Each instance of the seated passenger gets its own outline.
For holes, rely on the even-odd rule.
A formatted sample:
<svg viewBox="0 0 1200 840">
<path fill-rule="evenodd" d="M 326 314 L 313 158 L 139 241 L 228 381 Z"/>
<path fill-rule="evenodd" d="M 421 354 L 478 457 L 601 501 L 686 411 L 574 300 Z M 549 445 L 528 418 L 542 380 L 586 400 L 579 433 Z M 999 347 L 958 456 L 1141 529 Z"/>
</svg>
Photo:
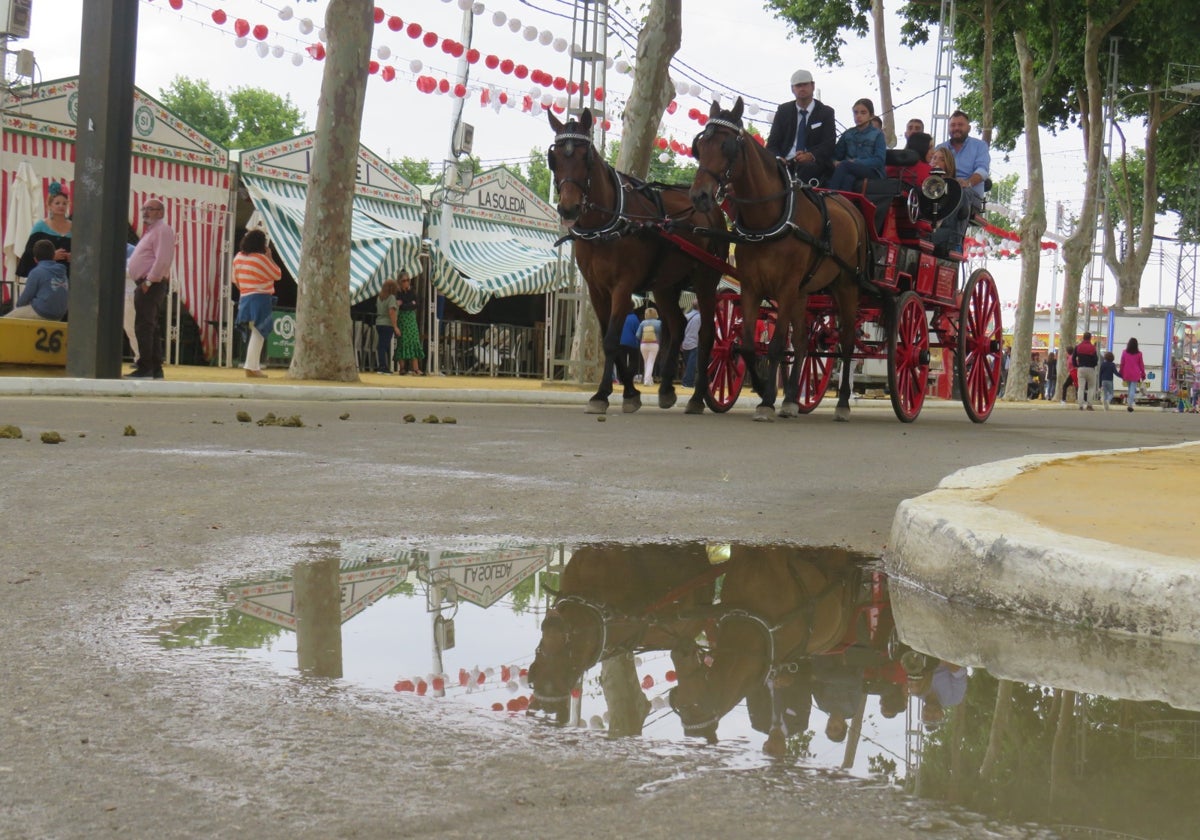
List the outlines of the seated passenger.
<svg viewBox="0 0 1200 840">
<path fill-rule="evenodd" d="M 884 178 L 886 143 L 882 132 L 871 123 L 875 107 L 870 99 L 864 98 L 854 102 L 853 111 L 855 126 L 845 132 L 837 142 L 834 153 L 834 171 L 827 184 L 830 189 L 848 191 L 861 191 L 860 183 L 864 178 Z"/>
<path fill-rule="evenodd" d="M 970 208 L 969 202 L 957 202 L 950 212 L 938 219 L 932 238 L 936 253 L 943 256 L 946 252 L 955 251 L 961 252 L 966 223 Z M 930 157 L 931 175 L 936 174 L 947 179 L 951 186 L 957 184 L 952 175 L 957 169 L 954 154 L 948 147 L 940 146 L 933 150 Z"/>
<path fill-rule="evenodd" d="M 932 149 L 932 137 L 923 131 L 907 136 L 905 149 L 914 152 L 918 158 L 916 162 L 908 165 L 886 166 L 886 173 L 888 178 L 898 178 L 908 185 L 919 187 L 930 173 L 931 167 L 929 162 Z"/>
</svg>

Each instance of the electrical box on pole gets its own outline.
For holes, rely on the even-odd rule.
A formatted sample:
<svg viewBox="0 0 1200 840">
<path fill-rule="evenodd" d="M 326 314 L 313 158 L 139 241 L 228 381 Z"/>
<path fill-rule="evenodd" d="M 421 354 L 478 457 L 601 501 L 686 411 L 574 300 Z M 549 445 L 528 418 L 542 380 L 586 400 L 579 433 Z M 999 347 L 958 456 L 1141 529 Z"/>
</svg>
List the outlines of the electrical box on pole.
<svg viewBox="0 0 1200 840">
<path fill-rule="evenodd" d="M 4 15 L 0 23 L 3 27 L 2 35 L 7 38 L 16 39 L 28 38 L 30 34 L 31 10 L 32 0 L 2 0 L 3 4 L 0 8 L 0 14 Z"/>
</svg>

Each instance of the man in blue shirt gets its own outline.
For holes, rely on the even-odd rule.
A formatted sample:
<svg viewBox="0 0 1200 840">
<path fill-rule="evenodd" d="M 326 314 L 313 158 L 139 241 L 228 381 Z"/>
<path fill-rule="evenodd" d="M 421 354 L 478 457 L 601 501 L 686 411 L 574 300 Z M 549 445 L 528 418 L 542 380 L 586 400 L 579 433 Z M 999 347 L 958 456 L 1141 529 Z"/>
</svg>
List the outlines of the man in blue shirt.
<svg viewBox="0 0 1200 840">
<path fill-rule="evenodd" d="M 682 386 L 689 388 L 694 387 L 697 373 L 697 362 L 699 335 L 701 323 L 700 314 L 694 302 L 687 313 L 681 348 L 684 360 L 684 370 L 681 382 Z"/>
<path fill-rule="evenodd" d="M 982 211 L 984 199 L 984 182 L 989 178 L 990 162 L 990 149 L 982 139 L 969 136 L 970 122 L 966 114 L 959 109 L 952 114 L 949 123 L 950 140 L 940 145 L 952 150 L 955 158 L 957 180 L 963 187 L 963 206 L 969 216 Z"/>
<path fill-rule="evenodd" d="M 30 272 L 23 290 L 14 309 L 4 317 L 60 321 L 66 315 L 68 306 L 68 281 L 66 269 L 62 264 L 55 262 L 55 246 L 49 239 L 40 239 L 33 244 L 33 257 L 38 262 Z"/>
</svg>

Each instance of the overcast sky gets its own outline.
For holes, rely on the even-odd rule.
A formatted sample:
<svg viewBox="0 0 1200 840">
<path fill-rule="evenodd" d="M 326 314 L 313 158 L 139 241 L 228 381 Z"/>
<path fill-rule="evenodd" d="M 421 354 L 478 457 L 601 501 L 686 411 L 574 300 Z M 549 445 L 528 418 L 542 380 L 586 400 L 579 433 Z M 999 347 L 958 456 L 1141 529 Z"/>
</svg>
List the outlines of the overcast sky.
<svg viewBox="0 0 1200 840">
<path fill-rule="evenodd" d="M 327 2 L 283 0 L 183 0 L 179 11 L 170 7 L 171 0 L 140 0 L 136 85 L 156 97 L 176 74 L 207 80 L 214 89 L 225 92 L 242 85 L 261 87 L 290 96 L 314 126 L 323 64 L 308 57 L 305 48 L 317 44 Z M 873 47 L 869 40 L 847 44 L 842 68 L 820 68 L 810 48 L 788 35 L 788 28 L 763 9 L 759 0 L 685 0 L 680 70 L 672 78 L 702 88 L 696 97 L 689 91 L 677 97 L 678 110 L 664 119 L 665 137 L 689 144 L 699 127 L 687 114 L 694 107 L 706 112 L 715 88 L 723 100 L 740 93 L 762 108 L 756 118 L 768 122 L 773 105 L 790 98 L 788 79 L 795 68 L 810 68 L 817 80 L 817 97 L 834 108 L 841 123 L 849 123 L 851 102 L 864 95 L 879 103 Z M 460 40 L 464 13 L 456 0 L 395 0 L 378 4 L 388 18 L 399 16 L 405 25 L 398 33 L 385 24 L 376 27 L 372 50 L 382 72 L 370 77 L 361 142 L 386 159 L 409 157 L 440 161 L 447 153 L 453 95 L 422 94 L 416 87 L 417 75 L 454 78 L 457 60 L 408 36 L 406 28 L 414 22 L 427 32 Z M 574 3 L 569 0 L 479 0 L 472 44 L 480 51 L 558 76 L 571 77 L 569 54 L 539 40 L 572 40 Z M 475 125 L 475 154 L 487 162 L 526 161 L 532 148 L 545 149 L 552 137 L 542 110 L 532 117 L 517 108 L 481 106 L 480 91 L 485 86 L 493 97 L 503 90 L 514 102 L 529 94 L 534 82 L 487 69 L 483 59 L 473 66 L 463 119 Z M 83 0 L 34 0 L 31 37 L 12 46 L 33 50 L 42 81 L 78 74 Z M 929 120 L 933 104 L 934 46 L 911 50 L 898 45 L 898 24 L 893 19 L 889 33 L 889 53 L 898 123 L 914 116 Z M 1055 200 L 1077 206 L 1082 194 L 1082 143 L 1077 131 L 1048 142 L 1046 167 L 1051 220 Z M 993 176 L 1017 171 L 1025 181 L 1023 148 L 1008 156 L 993 154 Z M 608 74 L 609 102 L 618 101 L 629 93 L 633 79 L 612 69 Z M 1016 297 L 1015 262 L 993 266 L 1005 298 Z M 234 23 L 241 17 L 252 28 L 245 47 L 237 47 Z M 610 36 L 609 56 L 631 60 L 633 50 Z M 255 26 L 265 26 L 267 57 L 258 56 Z M 1050 300 L 1048 266 L 1038 300 Z M 527 40 L 523 28 L 533 26 L 544 37 Z M 218 26 L 212 16 L 218 9 L 226 14 L 226 24 Z M 394 67 L 395 79 L 384 81 L 382 67 Z M 623 19 L 614 9 L 613 29 L 619 29 Z M 522 29 L 513 33 L 509 24 L 515 17 Z M 304 34 L 306 17 L 313 31 Z"/>
</svg>

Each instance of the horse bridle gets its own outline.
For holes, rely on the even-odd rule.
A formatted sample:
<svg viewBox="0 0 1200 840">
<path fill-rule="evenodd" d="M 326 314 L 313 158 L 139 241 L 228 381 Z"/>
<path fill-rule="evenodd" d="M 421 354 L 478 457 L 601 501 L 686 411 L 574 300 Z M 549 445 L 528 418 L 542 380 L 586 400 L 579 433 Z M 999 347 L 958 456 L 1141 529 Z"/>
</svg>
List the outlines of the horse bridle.
<svg viewBox="0 0 1200 840">
<path fill-rule="evenodd" d="M 726 200 L 729 182 L 732 178 L 734 165 L 738 155 L 745 153 L 742 127 L 734 122 L 716 117 L 710 117 L 705 127 L 695 138 L 692 146 L 693 158 L 698 158 L 696 152 L 700 139 L 706 135 L 713 136 L 716 127 L 728 128 L 735 133 L 731 143 L 722 143 L 721 151 L 727 165 L 722 174 L 702 166 L 698 166 L 698 172 L 706 174 L 713 178 L 716 184 L 714 199 L 718 205 Z"/>
<path fill-rule="evenodd" d="M 571 595 L 561 597 L 547 613 L 547 617 L 556 616 L 563 625 L 563 649 L 569 653 L 571 649 L 573 637 L 579 634 L 578 631 L 572 631 L 571 626 L 559 609 L 563 604 L 580 606 L 596 618 L 599 628 L 599 644 L 596 657 L 582 667 L 584 673 L 602 659 L 607 645 L 608 624 L 611 620 L 613 613 L 605 608 L 580 597 Z M 559 703 L 569 699 L 569 695 L 561 696 L 547 696 L 539 694 L 535 685 L 533 693 L 538 700 L 545 703 Z M 547 655 L 539 644 L 535 650 L 535 657 Z"/>
<path fill-rule="evenodd" d="M 590 229 L 581 229 L 577 226 L 572 230 L 571 237 L 583 239 L 597 239 L 618 233 L 624 219 L 625 209 L 624 191 L 618 175 L 613 168 L 605 166 L 612 176 L 616 204 L 615 208 L 604 208 L 593 203 L 590 198 L 590 190 L 595 158 L 597 154 L 590 136 L 585 133 L 567 131 L 556 135 L 555 140 L 548 153 L 548 165 L 555 176 L 555 193 L 561 195 L 563 185 L 574 184 L 581 192 L 580 204 L 585 214 L 591 208 L 610 214 L 610 221 L 601 227 Z M 585 182 L 572 178 L 557 178 L 556 154 L 558 143 L 565 140 L 569 143 L 579 142 L 584 145 L 587 156 L 585 162 L 587 176 Z M 567 156 L 575 152 L 572 147 Z"/>
</svg>

